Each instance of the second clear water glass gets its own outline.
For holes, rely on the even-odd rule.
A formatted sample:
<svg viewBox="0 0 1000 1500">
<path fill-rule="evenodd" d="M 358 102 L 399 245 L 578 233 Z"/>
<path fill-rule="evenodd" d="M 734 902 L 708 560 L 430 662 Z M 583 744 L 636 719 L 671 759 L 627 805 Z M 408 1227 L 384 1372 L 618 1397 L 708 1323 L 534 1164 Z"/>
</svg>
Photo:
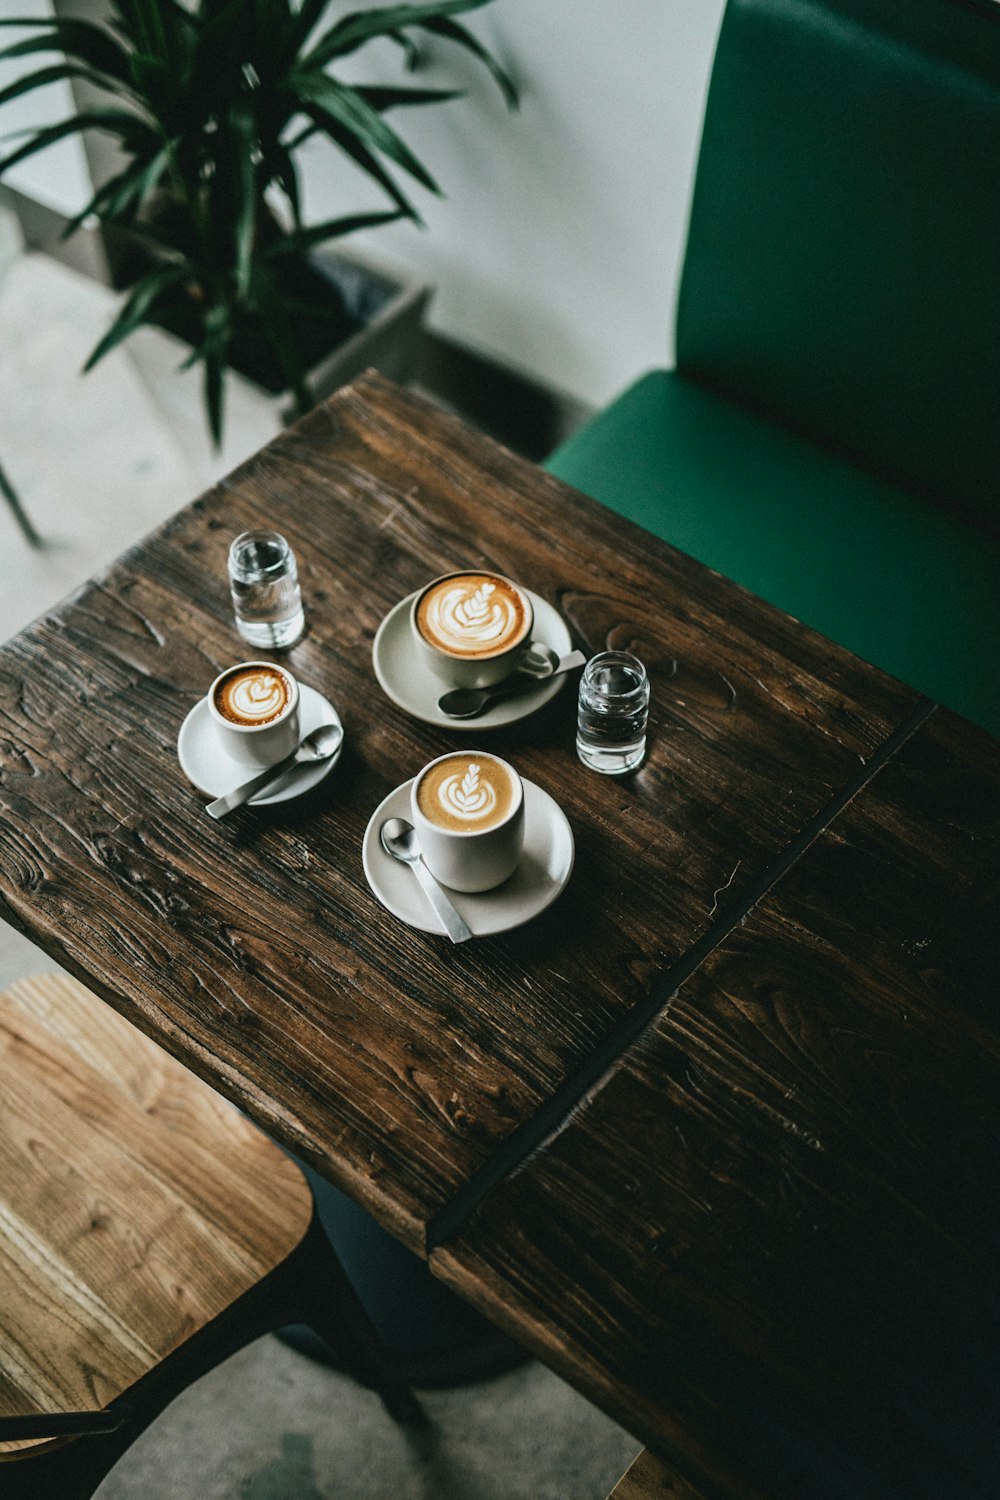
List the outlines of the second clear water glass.
<svg viewBox="0 0 1000 1500">
<path fill-rule="evenodd" d="M 639 659 L 626 652 L 608 651 L 591 658 L 583 670 L 579 691 L 577 750 L 580 761 L 590 769 L 606 775 L 621 775 L 641 765 L 645 752 L 649 697 L 649 683 L 645 667 Z"/>
<path fill-rule="evenodd" d="M 232 542 L 229 555 L 229 579 L 237 627 L 242 638 L 258 648 L 287 649 L 302 636 L 305 623 L 295 557 L 286 539 L 275 531 L 253 530 L 242 533 Z"/>
</svg>

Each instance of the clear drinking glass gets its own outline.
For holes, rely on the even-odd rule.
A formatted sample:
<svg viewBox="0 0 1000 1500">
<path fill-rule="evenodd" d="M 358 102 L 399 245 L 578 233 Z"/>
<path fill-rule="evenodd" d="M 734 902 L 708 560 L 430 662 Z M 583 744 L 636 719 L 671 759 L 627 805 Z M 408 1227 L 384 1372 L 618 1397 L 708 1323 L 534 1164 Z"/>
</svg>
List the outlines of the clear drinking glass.
<svg viewBox="0 0 1000 1500">
<path fill-rule="evenodd" d="M 644 758 L 649 698 L 649 683 L 644 664 L 630 653 L 609 650 L 595 656 L 586 663 L 580 680 L 577 737 L 577 752 L 582 764 L 605 775 L 619 775 L 637 768 Z"/>
<path fill-rule="evenodd" d="M 252 530 L 240 534 L 231 544 L 228 563 L 230 586 L 237 627 L 241 636 L 257 648 L 284 649 L 294 644 L 302 635 L 305 623 L 295 557 L 286 539 L 276 532 L 267 530 Z"/>
</svg>

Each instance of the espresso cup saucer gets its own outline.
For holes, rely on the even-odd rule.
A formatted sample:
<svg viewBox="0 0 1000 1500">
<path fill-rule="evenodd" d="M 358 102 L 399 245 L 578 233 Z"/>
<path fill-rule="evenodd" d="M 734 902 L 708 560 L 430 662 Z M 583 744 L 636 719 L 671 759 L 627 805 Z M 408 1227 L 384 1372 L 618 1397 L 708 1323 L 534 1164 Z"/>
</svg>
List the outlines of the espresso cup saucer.
<svg viewBox="0 0 1000 1500">
<path fill-rule="evenodd" d="M 563 810 L 551 796 L 531 781 L 522 778 L 525 801 L 525 843 L 523 857 L 513 875 L 494 890 L 472 894 L 447 890 L 450 898 L 477 938 L 493 935 L 521 926 L 546 910 L 564 890 L 573 870 L 575 846 L 572 831 Z M 374 812 L 366 828 L 362 845 L 363 868 L 368 884 L 381 904 L 406 924 L 430 934 L 445 935 L 445 929 L 430 906 L 411 869 L 388 855 L 380 843 L 379 831 L 384 820 L 395 816 L 411 820 L 410 794 L 413 778 L 391 792 Z"/>
<path fill-rule="evenodd" d="M 382 620 L 373 642 L 373 666 L 379 684 L 391 700 L 415 718 L 438 727 L 468 732 L 503 727 L 521 720 L 536 712 L 563 688 L 568 673 L 552 679 L 540 679 L 537 684 L 512 698 L 499 700 L 472 720 L 457 720 L 438 709 L 438 699 L 448 690 L 447 685 L 432 672 L 416 648 L 410 624 L 410 610 L 416 592 L 397 603 Z M 546 643 L 560 657 L 572 650 L 572 642 L 566 622 L 553 606 L 529 590 L 525 591 L 535 611 L 532 638 Z"/>
<path fill-rule="evenodd" d="M 249 780 L 255 773 L 255 768 L 236 758 L 225 744 L 209 712 L 206 700 L 202 697 L 187 715 L 179 732 L 177 750 L 181 769 L 194 786 L 213 797 L 220 797 Z M 326 777 L 337 763 L 343 748 L 343 741 L 329 760 L 296 765 L 263 794 L 251 797 L 248 806 L 269 806 L 297 798 L 314 787 Z M 300 682 L 300 739 L 324 723 L 341 722 L 336 710 L 326 697 L 314 689 Z"/>
</svg>

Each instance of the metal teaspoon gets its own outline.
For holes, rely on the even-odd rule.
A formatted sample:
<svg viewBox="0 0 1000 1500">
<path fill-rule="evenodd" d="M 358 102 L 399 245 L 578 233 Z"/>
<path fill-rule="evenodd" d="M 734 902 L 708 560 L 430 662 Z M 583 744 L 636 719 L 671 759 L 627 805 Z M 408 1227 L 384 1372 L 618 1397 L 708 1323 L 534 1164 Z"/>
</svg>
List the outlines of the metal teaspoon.
<svg viewBox="0 0 1000 1500">
<path fill-rule="evenodd" d="M 343 738 L 343 730 L 340 724 L 327 723 L 316 728 L 303 738 L 296 750 L 289 756 L 261 772 L 245 783 L 207 805 L 206 810 L 210 816 L 218 820 L 244 803 L 297 764 L 320 761 L 330 758 L 335 753 Z"/>
<path fill-rule="evenodd" d="M 391 857 L 410 866 L 434 910 L 444 925 L 448 936 L 454 944 L 473 938 L 473 933 L 421 858 L 420 849 L 415 830 L 409 822 L 399 818 L 390 818 L 382 823 L 379 833 L 382 846 Z"/>
<path fill-rule="evenodd" d="M 583 665 L 587 659 L 583 651 L 575 650 L 558 660 L 550 673 L 535 677 L 515 676 L 494 687 L 482 689 L 468 688 L 457 688 L 444 693 L 438 701 L 438 709 L 450 717 L 462 719 L 477 717 L 490 704 L 497 700 L 531 691 L 555 677 Z"/>
</svg>

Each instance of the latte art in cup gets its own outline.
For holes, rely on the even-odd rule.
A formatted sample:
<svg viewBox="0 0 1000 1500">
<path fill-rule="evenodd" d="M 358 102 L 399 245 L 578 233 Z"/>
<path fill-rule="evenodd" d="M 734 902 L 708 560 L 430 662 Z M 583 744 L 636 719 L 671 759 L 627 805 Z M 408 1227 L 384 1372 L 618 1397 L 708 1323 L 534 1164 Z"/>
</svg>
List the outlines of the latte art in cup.
<svg viewBox="0 0 1000 1500">
<path fill-rule="evenodd" d="M 526 637 L 532 618 L 521 593 L 510 581 L 493 574 L 471 572 L 452 575 L 430 586 L 421 598 L 416 611 L 417 628 L 428 643 L 439 650 L 461 658 L 484 658 L 508 651 Z"/>
<path fill-rule="evenodd" d="M 471 750 L 446 754 L 423 768 L 410 787 L 411 816 L 419 838 L 423 862 L 441 884 L 462 892 L 474 893 L 494 889 L 510 877 L 520 863 L 524 842 L 524 798 L 522 782 L 514 766 L 487 752 Z"/>
<path fill-rule="evenodd" d="M 250 727 L 269 724 L 280 718 L 292 701 L 292 693 L 288 680 L 282 672 L 259 665 L 238 667 L 218 683 L 214 693 L 214 705 L 224 719 L 237 726 Z"/>
<path fill-rule="evenodd" d="M 452 832 L 481 832 L 495 827 L 507 818 L 518 802 L 518 790 L 504 764 L 489 756 L 457 753 L 434 762 L 422 775 L 417 787 L 417 806 L 429 823 Z"/>
</svg>

